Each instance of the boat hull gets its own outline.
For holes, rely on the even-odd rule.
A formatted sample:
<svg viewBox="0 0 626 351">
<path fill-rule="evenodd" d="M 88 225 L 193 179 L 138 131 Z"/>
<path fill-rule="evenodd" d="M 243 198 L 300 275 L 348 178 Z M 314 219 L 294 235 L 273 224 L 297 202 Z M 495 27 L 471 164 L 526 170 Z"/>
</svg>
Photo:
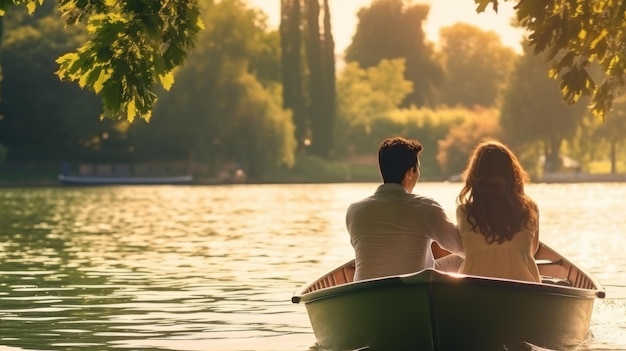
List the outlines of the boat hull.
<svg viewBox="0 0 626 351">
<path fill-rule="evenodd" d="M 416 350 L 434 350 L 431 335 L 433 328 L 431 321 L 427 286 L 413 285 L 408 287 L 391 280 L 374 283 L 356 286 L 354 292 L 330 296 L 321 296 L 304 302 L 318 343 L 321 349 L 336 350 L 355 350 L 361 348 L 368 347 L 374 350 L 400 350 L 409 345 Z M 401 303 L 402 301 L 412 301 L 408 304 Z"/>
<path fill-rule="evenodd" d="M 544 272 L 558 274 L 551 284 L 533 283 L 446 273 L 429 269 L 412 274 L 355 282 L 351 282 L 354 266 L 353 260 L 307 285 L 291 299 L 295 303 L 304 302 L 318 344 L 323 350 L 353 350 L 364 348 L 375 350 L 502 350 L 505 345 L 510 348 L 521 343 L 528 343 L 541 347 L 555 349 L 571 348 L 583 342 L 588 334 L 595 298 L 604 296 L 604 292 L 597 282 L 564 259 L 542 262 Z M 554 252 L 544 246 L 544 253 Z M 557 285 L 566 281 L 572 286 Z"/>
</svg>

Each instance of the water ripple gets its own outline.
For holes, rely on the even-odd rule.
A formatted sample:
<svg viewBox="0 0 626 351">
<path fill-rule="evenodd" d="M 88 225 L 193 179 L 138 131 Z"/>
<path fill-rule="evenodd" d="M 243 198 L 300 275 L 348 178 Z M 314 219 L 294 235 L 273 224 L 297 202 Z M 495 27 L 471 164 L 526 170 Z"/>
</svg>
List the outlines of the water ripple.
<svg viewBox="0 0 626 351">
<path fill-rule="evenodd" d="M 315 341 L 304 306 L 290 304 L 291 294 L 303 283 L 353 256 L 345 229 L 344 214 L 348 203 L 368 195 L 375 188 L 374 184 L 328 184 L 324 185 L 270 185 L 191 187 L 184 186 L 4 189 L 0 193 L 0 342 L 8 350 L 83 350 L 104 349 L 217 350 L 232 351 L 245 350 L 302 351 L 315 349 Z M 622 219 L 625 212 L 626 184 L 571 184 L 567 185 L 530 185 L 528 190 L 541 206 L 541 238 L 594 274 L 607 288 L 607 298 L 595 304 L 592 325 L 593 336 L 579 350 L 625 349 L 626 341 L 626 224 Z M 435 198 L 453 219 L 457 184 L 426 183 L 418 185 L 416 192 Z"/>
</svg>

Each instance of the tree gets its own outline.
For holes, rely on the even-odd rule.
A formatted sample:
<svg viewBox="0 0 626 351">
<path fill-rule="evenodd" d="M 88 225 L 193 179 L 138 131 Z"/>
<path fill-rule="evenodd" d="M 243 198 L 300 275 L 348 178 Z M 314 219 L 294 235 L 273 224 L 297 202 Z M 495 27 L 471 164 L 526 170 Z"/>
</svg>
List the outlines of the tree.
<svg viewBox="0 0 626 351">
<path fill-rule="evenodd" d="M 342 120 L 351 125 L 360 124 L 367 126 L 373 118 L 377 115 L 394 110 L 412 89 L 412 83 L 404 78 L 405 63 L 403 59 L 395 59 L 391 60 L 383 60 L 376 66 L 364 70 L 355 63 L 348 63 L 339 76 L 337 86 L 339 93 L 339 114 Z"/>
<path fill-rule="evenodd" d="M 333 129 L 336 111 L 334 41 L 332 33 L 328 0 L 324 0 L 320 6 L 320 0 L 281 0 L 281 21 L 280 26 L 282 57 L 283 106 L 292 111 L 299 148 L 322 158 L 328 158 L 331 154 L 333 146 Z"/>
<path fill-rule="evenodd" d="M 101 96 L 103 108 L 103 116 L 118 119 L 122 118 L 131 121 L 137 116 L 149 121 L 153 105 L 157 102 L 156 90 L 160 85 L 169 90 L 173 82 L 173 70 L 182 63 L 194 45 L 197 34 L 203 27 L 200 17 L 199 0 L 125 0 L 87 1 L 59 0 L 59 7 L 69 26 L 81 22 L 86 23 L 90 38 L 87 42 L 75 51 L 61 56 L 57 61 L 59 65 L 58 74 L 60 78 L 75 82 L 82 88 L 86 88 Z M 16 5 L 25 5 L 31 15 L 44 0 L 1 0 L 0 5 L 0 16 L 4 15 L 9 8 Z"/>
<path fill-rule="evenodd" d="M 2 44 L 4 36 L 4 17 L 2 16 L 0 16 L 0 57 L 1 59 L 2 51 Z M 0 64 L 0 82 L 2 82 L 3 78 L 2 71 L 2 67 Z M 0 101 L 2 97 L 2 96 L 1 92 L 0 95 Z"/>
<path fill-rule="evenodd" d="M 294 161 L 295 146 L 293 125 L 290 114 L 281 107 L 280 93 L 273 84 L 262 85 L 253 73 L 266 74 L 257 70 L 261 67 L 268 67 L 273 70 L 274 64 L 261 65 L 255 60 L 260 57 L 264 63 L 268 58 L 266 44 L 276 33 L 269 33 L 257 10 L 247 8 L 242 0 L 223 0 L 215 4 L 207 5 L 204 18 L 208 28 L 199 35 L 197 48 L 176 75 L 177 83 L 170 92 L 164 92 L 155 109 L 155 115 L 149 127 L 138 128 L 139 152 L 145 155 L 175 159 L 188 159 L 191 164 L 199 163 L 209 165 L 216 171 L 222 163 L 236 163 L 255 179 L 280 166 L 291 166 Z"/>
<path fill-rule="evenodd" d="M 604 123 L 598 125 L 594 131 L 594 138 L 606 141 L 609 145 L 609 153 L 611 168 L 611 173 L 613 174 L 617 173 L 617 161 L 618 147 L 625 145 L 624 141 L 624 137 L 626 134 L 626 97 L 621 97 L 614 103 L 614 111 L 611 115 L 607 117 Z"/>
<path fill-rule="evenodd" d="M 325 137 L 321 141 L 318 137 L 318 148 L 313 150 L 320 150 L 317 154 L 328 157 L 334 146 L 334 126 L 337 115 L 336 78 L 335 45 L 331 25 L 331 15 L 330 11 L 329 0 L 323 0 L 324 18 L 323 16 L 322 49 L 322 55 L 321 59 L 322 63 L 323 78 L 322 87 L 322 103 L 320 106 L 320 112 L 316 123 L 319 124 L 318 133 Z"/>
<path fill-rule="evenodd" d="M 132 119 L 138 116 L 149 120 L 156 99 L 155 90 L 160 86 L 171 88 L 174 69 L 181 64 L 194 45 L 195 38 L 202 27 L 198 0 L 114 0 L 92 1 L 58 0 L 69 26 L 81 22 L 87 23 L 91 37 L 81 48 L 60 58 L 58 76 L 75 82 L 99 95 L 103 103 L 105 117 Z M 626 29 L 622 25 L 626 2 L 607 0 L 588 1 L 584 0 L 524 0 L 516 5 L 518 22 L 530 32 L 529 40 L 536 53 L 546 51 L 552 64 L 551 75 L 561 81 L 560 87 L 567 102 L 574 103 L 583 95 L 590 95 L 594 113 L 603 117 L 610 112 L 613 101 L 626 86 L 623 74 L 626 68 L 626 51 L 621 47 L 626 40 Z M 23 5 L 32 13 L 44 0 L 0 0 L 0 17 L 12 6 Z M 439 68 L 431 65 L 431 70 L 423 70 L 423 87 L 429 89 L 438 82 Z M 598 62 L 605 73 L 599 85 L 587 72 L 592 62 Z M 490 4 L 496 12 L 500 3 L 507 0 L 473 0 L 478 4 L 477 11 L 482 13 Z M 420 27 L 425 15 L 401 23 Z M 360 24 L 357 31 L 373 33 L 377 26 L 367 28 Z M 411 76 L 413 59 L 407 57 L 407 77 Z M 386 2 L 394 2 L 402 4 L 400 0 L 377 0 L 371 6 Z M 396 22 L 386 22 L 381 25 L 396 26 Z"/>
<path fill-rule="evenodd" d="M 440 42 L 445 74 L 445 81 L 441 88 L 440 102 L 449 106 L 459 105 L 471 108 L 477 105 L 488 107 L 493 107 L 497 104 L 511 72 L 516 55 L 513 50 L 503 45 L 495 32 L 489 31 L 483 31 L 476 27 L 462 23 L 458 23 L 453 26 L 442 28 L 440 32 Z"/>
<path fill-rule="evenodd" d="M 393 60 L 383 60 L 376 66 L 365 69 L 360 68 L 357 63 L 353 62 L 347 64 L 340 74 L 337 81 L 338 99 L 338 116 L 335 127 L 336 153 L 342 156 L 354 156 L 363 153 L 370 155 L 372 139 L 375 144 L 381 141 L 371 136 L 375 121 L 395 109 L 412 89 L 412 83 L 404 79 L 404 59 L 395 59 Z"/>
<path fill-rule="evenodd" d="M 311 130 L 311 142 L 310 149 L 312 154 L 326 159 L 330 156 L 333 145 L 333 129 L 336 111 L 335 92 L 335 77 L 334 44 L 330 22 L 330 12 L 328 4 L 328 0 L 324 0 L 324 4 L 322 13 L 323 19 L 323 29 L 320 28 L 320 7 L 319 0 L 308 0 L 306 8 L 308 33 L 307 40 L 307 60 L 309 71 L 309 86 L 310 104 L 309 115 Z"/>
<path fill-rule="evenodd" d="M 516 9 L 518 23 L 529 31 L 529 42 L 535 54 L 545 52 L 551 67 L 550 76 L 559 80 L 563 98 L 569 103 L 575 103 L 583 96 L 591 96 L 591 108 L 595 115 L 604 118 L 611 110 L 614 99 L 620 96 L 626 85 L 624 73 L 626 69 L 626 51 L 623 44 L 626 40 L 626 29 L 624 25 L 624 13 L 626 9 L 626 1 L 600 0 L 593 1 L 583 0 L 526 0 L 517 2 Z M 482 12 L 491 4 L 496 12 L 501 0 L 474 0 L 478 4 L 477 11 Z M 593 63 L 598 63 L 605 75 L 599 79 L 600 84 L 596 84 L 597 79 L 593 79 L 589 72 Z"/>
<path fill-rule="evenodd" d="M 394 129 L 388 128 L 388 131 L 380 136 L 381 138 L 390 135 L 403 135 L 416 136 L 424 147 L 424 151 L 421 155 L 421 179 L 426 180 L 430 180 L 445 179 L 441 168 L 436 158 L 438 153 L 439 143 L 441 140 L 445 139 L 451 129 L 473 117 L 474 113 L 470 110 L 457 108 L 453 109 L 446 109 L 411 108 L 407 109 L 397 109 L 388 114 L 388 118 L 394 125 L 402 127 Z M 374 128 L 380 128 L 380 126 L 374 126 Z M 386 120 L 381 118 L 382 121 Z"/>
<path fill-rule="evenodd" d="M 584 109 L 580 106 L 568 106 L 561 99 L 557 82 L 549 78 L 546 73 L 548 68 L 542 55 L 534 55 L 529 45 L 524 45 L 524 54 L 518 61 L 504 97 L 501 119 L 504 134 L 507 140 L 513 147 L 518 147 L 536 142 L 542 142 L 545 158 L 545 172 L 557 171 L 560 167 L 561 163 L 559 156 L 562 141 L 574 135 L 584 114 Z"/>
<path fill-rule="evenodd" d="M 267 87 L 277 87 L 282 86 L 281 82 L 281 59 L 280 36 L 279 31 L 268 31 L 258 38 L 257 46 L 254 57 L 251 58 L 249 64 L 249 71 L 256 76 L 260 83 Z"/>
<path fill-rule="evenodd" d="M 374 0 L 370 6 L 362 8 L 358 13 L 359 22 L 352 42 L 346 51 L 345 58 L 347 62 L 356 62 L 363 68 L 368 68 L 376 65 L 384 59 L 404 58 L 406 63 L 405 78 L 413 83 L 413 90 L 404 101 L 403 105 L 408 106 L 412 104 L 418 107 L 434 105 L 434 88 L 440 85 L 443 75 L 441 67 L 434 57 L 434 50 L 431 44 L 426 42 L 425 34 L 422 28 L 422 23 L 426 20 L 430 7 L 426 5 L 418 4 L 408 6 L 408 2 L 400 0 Z"/>
<path fill-rule="evenodd" d="M 77 26 L 67 30 L 53 2 L 49 2 L 38 9 L 37 14 L 30 16 L 24 10 L 16 8 L 4 17 L 6 31 L 3 52 L 0 62 L 5 69 L 2 90 L 3 98 L 0 102 L 0 142 L 9 148 L 12 162 L 24 159 L 55 160 L 73 158 L 95 147 L 103 146 L 101 137 L 105 132 L 109 137 L 109 144 L 118 134 L 114 132 L 114 121 L 100 122 L 98 117 L 101 107 L 96 96 L 86 91 L 81 91 L 76 85 L 61 81 L 51 73 L 55 70 L 54 60 L 61 54 L 75 49 L 85 38 L 85 29 Z"/>
<path fill-rule="evenodd" d="M 462 172 L 466 166 L 472 150 L 482 139 L 487 137 L 500 139 L 501 135 L 501 129 L 499 125 L 499 114 L 497 110 L 493 109 L 479 109 L 473 111 L 468 119 L 462 123 L 451 128 L 445 138 L 438 141 L 437 161 L 445 175 L 451 175 Z"/>
<path fill-rule="evenodd" d="M 306 112 L 306 105 L 303 82 L 302 61 L 302 49 L 301 18 L 302 14 L 301 5 L 301 0 L 281 0 L 281 14 L 280 31 L 281 53 L 281 66 L 283 90 L 283 107 L 291 111 L 293 121 L 295 125 L 295 137 L 300 148 L 304 145 L 304 141 L 307 137 L 308 126 Z"/>
</svg>

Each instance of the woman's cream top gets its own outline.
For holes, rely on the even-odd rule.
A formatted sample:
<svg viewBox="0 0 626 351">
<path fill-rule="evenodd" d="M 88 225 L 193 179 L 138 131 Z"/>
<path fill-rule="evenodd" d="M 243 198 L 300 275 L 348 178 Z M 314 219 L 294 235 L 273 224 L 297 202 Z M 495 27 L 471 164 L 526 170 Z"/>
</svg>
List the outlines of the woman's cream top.
<svg viewBox="0 0 626 351">
<path fill-rule="evenodd" d="M 490 244 L 485 240 L 485 236 L 472 230 L 472 225 L 468 223 L 466 213 L 462 207 L 458 205 L 456 213 L 458 229 L 461 236 L 466 258 L 460 268 L 458 273 L 480 276 L 536 282 L 541 282 L 539 271 L 534 259 L 533 240 L 537 231 L 534 227 L 530 229 L 525 227 L 514 235 L 512 239 L 501 244 L 495 242 Z"/>
</svg>

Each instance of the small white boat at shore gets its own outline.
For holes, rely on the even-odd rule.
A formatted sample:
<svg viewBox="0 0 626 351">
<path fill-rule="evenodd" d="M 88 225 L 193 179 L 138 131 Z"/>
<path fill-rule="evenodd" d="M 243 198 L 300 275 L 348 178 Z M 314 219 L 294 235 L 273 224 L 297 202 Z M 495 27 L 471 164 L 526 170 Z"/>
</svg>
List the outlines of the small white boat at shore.
<svg viewBox="0 0 626 351">
<path fill-rule="evenodd" d="M 134 185 L 180 184 L 191 183 L 194 179 L 192 175 L 168 176 L 106 176 L 84 175 L 66 175 L 60 174 L 58 177 L 59 182 L 66 185 Z"/>
</svg>

